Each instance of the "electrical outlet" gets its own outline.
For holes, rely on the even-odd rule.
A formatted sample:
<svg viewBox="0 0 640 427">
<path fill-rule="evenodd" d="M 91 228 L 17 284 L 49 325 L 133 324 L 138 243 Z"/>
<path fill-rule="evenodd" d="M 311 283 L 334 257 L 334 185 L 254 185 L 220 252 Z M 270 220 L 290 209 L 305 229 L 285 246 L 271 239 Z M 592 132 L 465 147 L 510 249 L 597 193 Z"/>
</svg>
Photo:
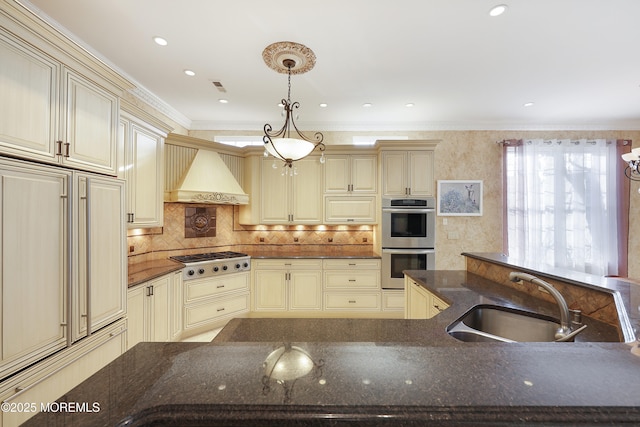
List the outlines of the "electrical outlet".
<svg viewBox="0 0 640 427">
<path fill-rule="evenodd" d="M 363 243 L 367 243 L 368 242 L 368 238 L 366 237 L 363 238 Z"/>
<path fill-rule="evenodd" d="M 259 240 L 260 243 L 264 243 L 265 240 L 264 237 L 260 237 Z"/>
<path fill-rule="evenodd" d="M 299 242 L 299 238 L 298 237 L 294 237 L 293 241 L 295 242 Z"/>
<path fill-rule="evenodd" d="M 129 248 L 129 252 L 132 253 L 135 251 L 134 245 L 130 245 Z"/>
<path fill-rule="evenodd" d="M 328 242 L 330 243 L 333 242 L 333 238 L 328 238 Z"/>
</svg>

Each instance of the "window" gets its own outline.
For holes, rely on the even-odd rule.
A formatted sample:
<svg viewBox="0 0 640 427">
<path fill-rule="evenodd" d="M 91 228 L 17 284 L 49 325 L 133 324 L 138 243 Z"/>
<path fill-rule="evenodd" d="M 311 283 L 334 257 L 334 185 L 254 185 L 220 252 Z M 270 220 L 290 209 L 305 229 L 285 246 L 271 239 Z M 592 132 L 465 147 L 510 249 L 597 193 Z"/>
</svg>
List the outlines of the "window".
<svg viewBox="0 0 640 427">
<path fill-rule="evenodd" d="M 622 170 L 624 164 L 620 159 L 620 153 L 628 148 L 622 147 L 623 141 L 589 140 L 527 140 L 509 142 L 504 145 L 505 235 L 505 248 L 512 257 L 533 262 L 539 265 L 566 269 L 599 275 L 626 275 L 628 220 L 628 182 Z"/>
</svg>

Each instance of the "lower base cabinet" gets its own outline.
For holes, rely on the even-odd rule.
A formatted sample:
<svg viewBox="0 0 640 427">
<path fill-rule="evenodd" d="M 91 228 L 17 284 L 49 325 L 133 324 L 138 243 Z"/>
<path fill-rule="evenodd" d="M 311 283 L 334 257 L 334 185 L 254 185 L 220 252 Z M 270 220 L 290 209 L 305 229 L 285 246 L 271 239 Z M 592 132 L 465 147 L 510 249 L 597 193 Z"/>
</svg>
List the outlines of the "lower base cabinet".
<svg viewBox="0 0 640 427">
<path fill-rule="evenodd" d="M 424 288 L 405 275 L 405 319 L 428 319 L 433 317 L 448 308 L 448 304 L 441 299 Z"/>
<path fill-rule="evenodd" d="M 54 401 L 122 354 L 126 349 L 127 322 L 123 319 L 97 332 L 90 337 L 30 368 L 26 369 L 3 383 L 0 390 L 0 400 L 10 410 L 1 412 L 1 427 L 8 427 L 18 426 L 41 410 L 42 406 Z"/>
<path fill-rule="evenodd" d="M 248 312 L 250 307 L 249 295 L 250 283 L 250 272 L 237 273 L 226 276 L 204 278 L 186 281 L 184 285 L 183 313 L 184 331 L 185 335 L 192 335 L 202 331 L 224 325 L 228 319 L 242 315 Z"/>
<path fill-rule="evenodd" d="M 271 259 L 267 260 L 254 260 L 252 265 L 253 271 L 253 295 L 252 310 L 257 312 L 264 311 L 285 312 L 290 311 L 320 311 L 322 307 L 322 260 L 317 259 L 292 260 L 288 259 Z"/>
<path fill-rule="evenodd" d="M 148 341 L 170 341 L 172 337 L 172 327 L 171 323 L 173 312 L 172 302 L 173 284 L 173 274 L 168 274 L 129 289 L 127 294 L 128 316 L 130 326 L 127 349 L 131 348 L 139 342 Z"/>
</svg>

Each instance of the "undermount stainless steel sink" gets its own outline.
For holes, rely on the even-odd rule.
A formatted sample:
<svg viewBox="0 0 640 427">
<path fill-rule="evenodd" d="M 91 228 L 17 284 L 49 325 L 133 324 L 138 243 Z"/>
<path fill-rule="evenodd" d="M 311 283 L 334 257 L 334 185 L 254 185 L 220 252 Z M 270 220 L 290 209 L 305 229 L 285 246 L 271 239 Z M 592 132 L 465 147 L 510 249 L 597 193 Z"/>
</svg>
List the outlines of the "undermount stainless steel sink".
<svg viewBox="0 0 640 427">
<path fill-rule="evenodd" d="M 466 342 L 550 342 L 557 341 L 556 334 L 561 323 L 552 317 L 526 311 L 495 305 L 476 305 L 457 320 L 447 327 L 447 332 L 453 337 Z"/>
</svg>

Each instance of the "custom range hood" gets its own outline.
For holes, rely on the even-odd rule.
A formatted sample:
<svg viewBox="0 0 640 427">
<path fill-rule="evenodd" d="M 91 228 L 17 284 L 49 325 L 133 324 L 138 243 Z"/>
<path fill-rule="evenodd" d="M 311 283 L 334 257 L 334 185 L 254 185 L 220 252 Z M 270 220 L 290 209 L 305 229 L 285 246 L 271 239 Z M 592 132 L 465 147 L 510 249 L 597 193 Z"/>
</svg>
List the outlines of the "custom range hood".
<svg viewBox="0 0 640 427">
<path fill-rule="evenodd" d="M 209 150 L 199 149 L 190 165 L 175 189 L 169 190 L 164 200 L 172 202 L 195 203 L 228 204 L 241 205 L 248 204 L 250 198 L 243 190 L 218 153 Z"/>
</svg>

